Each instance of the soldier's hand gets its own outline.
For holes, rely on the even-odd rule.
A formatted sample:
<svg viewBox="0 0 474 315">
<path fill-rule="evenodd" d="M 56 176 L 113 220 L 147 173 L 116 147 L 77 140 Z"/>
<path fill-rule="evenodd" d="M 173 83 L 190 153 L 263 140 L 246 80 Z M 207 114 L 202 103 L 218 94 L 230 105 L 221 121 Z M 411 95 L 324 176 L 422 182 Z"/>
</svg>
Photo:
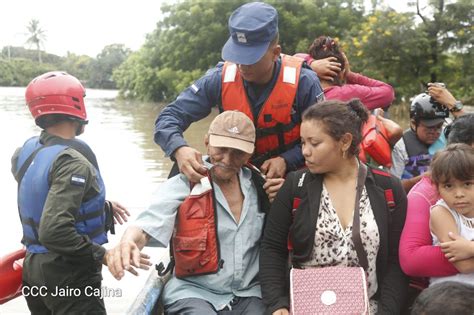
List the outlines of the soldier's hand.
<svg viewBox="0 0 474 315">
<path fill-rule="evenodd" d="M 121 241 L 118 245 L 111 249 L 107 250 L 104 256 L 103 262 L 108 268 L 112 275 L 119 281 L 124 275 L 124 270 L 125 270 L 135 275 L 139 275 L 135 268 L 139 268 L 141 269 L 148 270 L 151 265 L 150 258 L 147 254 L 142 253 L 135 243 L 131 241 Z"/>
<path fill-rule="evenodd" d="M 279 156 L 265 161 L 260 168 L 263 174 L 265 174 L 267 179 L 276 178 L 281 178 L 285 177 L 287 165 L 286 167 L 286 161 L 281 157 Z"/>
<path fill-rule="evenodd" d="M 195 183 L 199 182 L 202 177 L 203 179 L 206 169 L 203 165 L 202 158 L 202 154 L 195 149 L 187 146 L 182 146 L 175 151 L 174 156 L 178 164 L 180 172 L 184 174 L 190 181 Z"/>
<path fill-rule="evenodd" d="M 115 201 L 110 201 L 110 202 L 112 205 L 113 214 L 114 218 L 114 223 L 116 224 L 118 223 L 122 225 L 123 223 L 128 221 L 128 218 L 126 217 L 130 216 L 130 212 L 122 205 L 119 203 Z"/>
</svg>

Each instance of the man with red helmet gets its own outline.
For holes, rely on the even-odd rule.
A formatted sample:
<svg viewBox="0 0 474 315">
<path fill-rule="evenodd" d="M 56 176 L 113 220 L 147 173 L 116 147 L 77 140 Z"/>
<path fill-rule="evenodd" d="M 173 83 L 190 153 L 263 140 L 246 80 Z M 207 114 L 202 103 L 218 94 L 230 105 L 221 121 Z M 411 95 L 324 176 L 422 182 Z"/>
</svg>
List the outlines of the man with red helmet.
<svg viewBox="0 0 474 315">
<path fill-rule="evenodd" d="M 106 249 L 101 245 L 107 242 L 107 230 L 113 231 L 113 221 L 123 222 L 130 213 L 118 203 L 105 201 L 105 188 L 94 153 L 86 143 L 74 138 L 82 133 L 88 121 L 84 102 L 85 90 L 79 80 L 64 72 L 48 72 L 32 80 L 27 87 L 25 96 L 28 107 L 37 125 L 43 129 L 40 135 L 29 139 L 12 156 L 12 172 L 18 183 L 18 206 L 23 232 L 22 242 L 27 250 L 23 271 L 23 293 L 32 314 L 69 313 L 105 313 L 104 299 L 91 293 L 102 285 L 101 267 Z"/>
</svg>

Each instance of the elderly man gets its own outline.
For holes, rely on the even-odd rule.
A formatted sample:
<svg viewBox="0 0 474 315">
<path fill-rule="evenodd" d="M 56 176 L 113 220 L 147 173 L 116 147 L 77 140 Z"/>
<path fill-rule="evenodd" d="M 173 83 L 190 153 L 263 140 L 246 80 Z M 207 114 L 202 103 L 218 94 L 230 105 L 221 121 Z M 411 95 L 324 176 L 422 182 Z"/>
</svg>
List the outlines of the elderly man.
<svg viewBox="0 0 474 315">
<path fill-rule="evenodd" d="M 268 201 L 262 187 L 263 179 L 254 169 L 246 166 L 255 148 L 255 129 L 252 121 L 243 113 L 236 111 L 225 111 L 214 119 L 205 138 L 208 156 L 202 160 L 208 174 L 198 184 L 192 184 L 182 173 L 167 180 L 160 188 L 149 208 L 139 215 L 135 224 L 126 230 L 119 245 L 106 253 L 107 264 L 111 272 L 117 279 L 121 279 L 125 270 L 136 273 L 133 266 L 140 268 L 147 264 L 140 252 L 145 245 L 167 247 L 171 238 L 175 265 L 173 276 L 165 287 L 163 294 L 163 302 L 166 314 L 214 314 L 233 311 L 239 314 L 262 314 L 265 309 L 261 299 L 260 285 L 258 279 L 259 243 L 262 232 Z"/>
<path fill-rule="evenodd" d="M 278 29 L 278 12 L 271 6 L 261 2 L 253 2 L 242 5 L 233 12 L 229 19 L 230 37 L 222 50 L 222 57 L 225 63 L 220 63 L 182 92 L 175 101 L 170 104 L 161 112 L 156 121 L 154 138 L 166 154 L 176 161 L 181 172 L 194 182 L 198 182 L 206 170 L 198 151 L 188 146 L 182 135 L 190 124 L 207 116 L 215 104 L 221 112 L 227 110 L 239 110 L 251 118 L 256 127 L 256 149 L 251 160 L 253 164 L 259 167 L 268 178 L 282 178 L 287 172 L 304 166 L 304 159 L 301 152 L 299 129 L 302 114 L 307 107 L 325 98 L 316 74 L 310 69 L 304 69 L 302 59 L 281 54 Z"/>
</svg>

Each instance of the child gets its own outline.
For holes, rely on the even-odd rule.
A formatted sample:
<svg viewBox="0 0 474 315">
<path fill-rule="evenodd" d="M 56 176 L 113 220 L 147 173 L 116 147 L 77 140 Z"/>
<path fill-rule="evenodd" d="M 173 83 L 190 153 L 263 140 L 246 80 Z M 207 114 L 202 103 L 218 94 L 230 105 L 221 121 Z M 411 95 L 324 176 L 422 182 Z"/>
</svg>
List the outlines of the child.
<svg viewBox="0 0 474 315">
<path fill-rule="evenodd" d="M 472 239 L 474 241 L 474 148 L 465 144 L 453 144 L 436 154 L 431 164 L 432 178 L 438 189 L 441 199 L 432 207 L 430 215 L 430 229 L 433 236 L 433 244 L 438 245 L 443 242 L 451 241 L 449 234 L 456 233 L 466 240 L 463 247 L 457 254 L 457 259 L 449 259 L 460 272 L 459 274 L 447 277 L 433 277 L 429 280 L 431 284 L 447 281 L 456 281 L 465 283 L 474 284 L 474 271 L 472 263 L 468 258 L 474 256 Z M 452 258 L 453 253 L 448 253 L 446 258 Z"/>
</svg>

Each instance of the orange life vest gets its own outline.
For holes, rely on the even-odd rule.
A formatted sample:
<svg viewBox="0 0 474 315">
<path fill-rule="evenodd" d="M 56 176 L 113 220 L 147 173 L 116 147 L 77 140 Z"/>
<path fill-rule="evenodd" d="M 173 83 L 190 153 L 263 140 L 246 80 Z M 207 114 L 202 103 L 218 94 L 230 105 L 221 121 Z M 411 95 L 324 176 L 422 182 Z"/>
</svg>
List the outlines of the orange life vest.
<svg viewBox="0 0 474 315">
<path fill-rule="evenodd" d="M 202 192 L 196 193 L 194 189 L 181 205 L 178 210 L 176 223 L 172 240 L 173 248 L 173 254 L 175 262 L 175 274 L 178 278 L 214 273 L 218 271 L 221 265 L 219 251 L 219 246 L 217 236 L 216 212 L 215 199 L 213 193 L 210 176 L 202 179 L 200 188 L 209 185 Z"/>
<path fill-rule="evenodd" d="M 380 165 L 387 167 L 391 167 L 392 163 L 391 156 L 391 147 L 388 139 L 388 135 L 386 130 L 381 121 L 377 119 L 375 115 L 370 115 L 368 121 L 363 125 L 362 130 L 362 140 L 360 145 L 360 149 L 359 158 L 364 162 L 366 162 L 366 154 L 368 155 L 376 162 Z"/>
<path fill-rule="evenodd" d="M 225 62 L 222 75 L 222 106 L 223 110 L 237 110 L 244 113 L 253 120 L 256 127 L 256 149 L 252 162 L 258 166 L 267 159 L 278 155 L 293 147 L 300 142 L 300 123 L 293 122 L 291 118 L 303 60 L 299 58 L 286 55 L 281 55 L 282 62 L 277 80 L 268 98 L 263 105 L 257 117 L 254 117 L 252 110 L 252 105 L 249 103 L 244 85 L 236 64 Z"/>
<path fill-rule="evenodd" d="M 181 278 L 189 276 L 193 276 L 216 273 L 222 268 L 224 262 L 220 257 L 219 243 L 217 233 L 217 220 L 214 190 L 210 176 L 207 176 L 201 182 L 199 189 L 193 189 L 197 186 L 192 187 L 191 194 L 187 197 L 178 209 L 177 218 L 172 240 L 172 252 L 170 252 L 171 260 L 174 265 L 176 277 Z M 249 169 L 252 173 L 252 181 L 256 187 L 258 198 L 259 210 L 267 213 L 270 207 L 269 201 L 263 186 L 265 182 L 259 170 L 254 166 L 248 163 L 245 167 Z M 160 267 L 159 274 L 165 274 L 167 271 L 163 273 L 164 267 Z"/>
</svg>

